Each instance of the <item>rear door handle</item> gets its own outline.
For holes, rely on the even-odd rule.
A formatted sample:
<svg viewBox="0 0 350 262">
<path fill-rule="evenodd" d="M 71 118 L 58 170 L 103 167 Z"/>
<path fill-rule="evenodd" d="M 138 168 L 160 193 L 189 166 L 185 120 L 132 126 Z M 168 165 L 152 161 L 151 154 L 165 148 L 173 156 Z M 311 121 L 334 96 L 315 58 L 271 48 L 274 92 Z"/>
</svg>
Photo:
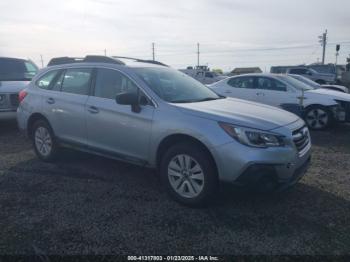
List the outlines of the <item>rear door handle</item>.
<svg viewBox="0 0 350 262">
<path fill-rule="evenodd" d="M 47 101 L 48 104 L 54 104 L 55 102 L 56 101 L 52 98 L 48 98 Z"/>
<path fill-rule="evenodd" d="M 99 109 L 97 107 L 93 106 L 89 106 L 88 109 L 89 112 L 93 114 L 95 114 L 99 113 Z"/>
<path fill-rule="evenodd" d="M 265 96 L 265 94 L 261 92 L 257 92 L 256 95 L 259 96 Z"/>
<path fill-rule="evenodd" d="M 232 91 L 226 90 L 225 93 L 232 93 Z"/>
</svg>

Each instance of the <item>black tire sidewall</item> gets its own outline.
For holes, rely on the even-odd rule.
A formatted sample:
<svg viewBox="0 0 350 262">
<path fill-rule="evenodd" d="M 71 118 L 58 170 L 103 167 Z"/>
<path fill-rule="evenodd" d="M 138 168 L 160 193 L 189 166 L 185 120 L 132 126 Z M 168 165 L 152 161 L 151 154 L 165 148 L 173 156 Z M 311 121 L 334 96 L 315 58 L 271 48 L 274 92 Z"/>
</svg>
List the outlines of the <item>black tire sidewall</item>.
<svg viewBox="0 0 350 262">
<path fill-rule="evenodd" d="M 166 188 L 169 194 L 177 201 L 183 204 L 194 207 L 199 207 L 204 206 L 209 203 L 210 200 L 213 199 L 214 195 L 218 188 L 218 184 L 217 173 L 215 166 L 211 158 L 205 150 L 192 143 L 182 143 L 173 146 L 167 150 L 162 158 L 160 168 L 160 173 L 162 181 Z M 197 162 L 201 167 L 203 171 L 204 177 L 204 187 L 201 193 L 197 197 L 193 198 L 186 198 L 179 195 L 172 187 L 169 180 L 168 175 L 168 164 L 175 156 L 181 154 L 185 154 L 190 156 L 197 161 Z"/>
<path fill-rule="evenodd" d="M 306 109 L 305 114 L 305 121 L 309 128 L 309 129 L 317 131 L 318 130 L 324 130 L 330 127 L 331 125 L 334 121 L 331 111 L 326 107 L 319 105 L 314 105 L 316 106 L 311 106 Z M 322 128 L 314 128 L 310 126 L 309 125 L 307 120 L 307 116 L 310 111 L 314 110 L 316 109 L 320 109 L 327 113 L 328 119 L 328 121 L 326 125 Z"/>
<path fill-rule="evenodd" d="M 44 161 L 49 162 L 54 160 L 56 156 L 58 148 L 55 139 L 53 132 L 50 126 L 46 121 L 42 120 L 37 120 L 33 125 L 31 136 L 32 142 L 34 149 L 35 152 L 38 157 L 39 158 Z M 36 131 L 39 127 L 43 127 L 47 129 L 51 137 L 52 143 L 52 148 L 50 154 L 46 156 L 43 156 L 38 150 L 35 144 L 35 133 Z"/>
</svg>

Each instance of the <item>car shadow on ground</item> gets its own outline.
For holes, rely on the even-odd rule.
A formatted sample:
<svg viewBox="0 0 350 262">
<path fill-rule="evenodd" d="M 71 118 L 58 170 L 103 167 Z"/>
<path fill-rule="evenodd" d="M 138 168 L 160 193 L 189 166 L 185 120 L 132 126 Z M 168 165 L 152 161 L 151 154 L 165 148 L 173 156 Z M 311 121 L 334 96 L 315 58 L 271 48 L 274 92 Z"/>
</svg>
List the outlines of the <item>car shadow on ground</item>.
<svg viewBox="0 0 350 262">
<path fill-rule="evenodd" d="M 10 133 L 11 131 L 11 133 L 15 131 L 17 132 L 18 130 L 17 124 L 15 120 L 10 120 L 12 121 L 0 121 L 0 135 L 4 135 Z"/>
<path fill-rule="evenodd" d="M 335 148 L 339 147 L 344 148 L 350 150 L 350 124 L 339 124 L 323 131 L 311 131 L 310 133 L 311 135 L 312 145 L 316 146 L 325 147 L 331 147 Z"/>
<path fill-rule="evenodd" d="M 0 239 L 7 240 L 6 243 L 0 240 L 0 246 L 5 247 L 7 251 L 30 253 L 34 252 L 33 245 L 46 253 L 109 253 L 132 252 L 191 253 L 201 254 L 205 252 L 220 253 L 278 253 L 282 252 L 298 254 L 311 253 L 331 254 L 349 252 L 350 236 L 350 205 L 348 201 L 333 194 L 302 182 L 290 191 L 276 195 L 249 194 L 226 188 L 210 207 L 195 209 L 185 207 L 169 199 L 162 188 L 154 171 L 98 157 L 93 157 L 84 154 L 74 156 L 69 163 L 59 162 L 48 164 L 35 159 L 22 162 L 6 171 L 0 179 L 1 227 Z"/>
</svg>

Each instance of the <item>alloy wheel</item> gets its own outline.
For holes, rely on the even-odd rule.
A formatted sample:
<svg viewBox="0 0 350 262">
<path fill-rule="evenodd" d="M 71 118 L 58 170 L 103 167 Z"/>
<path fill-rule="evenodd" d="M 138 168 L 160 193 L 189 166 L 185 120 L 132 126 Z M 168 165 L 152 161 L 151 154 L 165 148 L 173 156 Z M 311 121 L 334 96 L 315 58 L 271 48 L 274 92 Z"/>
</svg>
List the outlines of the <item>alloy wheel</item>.
<svg viewBox="0 0 350 262">
<path fill-rule="evenodd" d="M 309 126 L 314 129 L 321 129 L 327 126 L 329 119 L 327 112 L 322 109 L 318 108 L 314 108 L 316 109 L 312 109 L 307 113 L 306 118 L 306 120 Z"/>
<path fill-rule="evenodd" d="M 190 156 L 185 154 L 183 154 L 173 157 L 168 166 L 168 178 L 171 186 L 175 191 L 178 194 L 182 197 L 189 198 L 193 198 L 198 196 L 202 191 L 204 187 L 204 175 L 203 171 L 201 167 L 195 159 Z"/>
<path fill-rule="evenodd" d="M 52 139 L 50 134 L 47 128 L 41 126 L 37 128 L 35 132 L 35 145 L 37 150 L 41 155 L 45 157 L 49 155 L 51 153 L 52 149 Z"/>
</svg>

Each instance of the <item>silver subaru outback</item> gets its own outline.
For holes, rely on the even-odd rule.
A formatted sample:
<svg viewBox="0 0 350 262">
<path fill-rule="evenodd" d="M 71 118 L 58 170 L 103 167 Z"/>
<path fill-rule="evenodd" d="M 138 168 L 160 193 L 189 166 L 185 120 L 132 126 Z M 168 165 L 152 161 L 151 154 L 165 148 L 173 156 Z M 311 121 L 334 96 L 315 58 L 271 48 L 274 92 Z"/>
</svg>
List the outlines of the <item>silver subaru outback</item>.
<svg viewBox="0 0 350 262">
<path fill-rule="evenodd" d="M 305 173 L 310 161 L 310 152 L 311 144 L 309 132 L 303 120 L 293 114 L 277 108 L 247 101 L 219 96 L 208 88 L 185 74 L 154 61 L 120 59 L 108 57 L 88 56 L 84 59 L 58 58 L 46 68 L 40 71 L 30 84 L 20 95 L 21 100 L 17 115 L 19 127 L 24 130 L 32 141 L 37 156 L 44 161 L 53 161 L 62 147 L 71 147 L 84 151 L 140 165 L 158 169 L 167 191 L 179 202 L 189 205 L 201 205 L 213 198 L 220 182 L 226 182 L 259 190 L 281 190 L 295 184 Z"/>
</svg>

